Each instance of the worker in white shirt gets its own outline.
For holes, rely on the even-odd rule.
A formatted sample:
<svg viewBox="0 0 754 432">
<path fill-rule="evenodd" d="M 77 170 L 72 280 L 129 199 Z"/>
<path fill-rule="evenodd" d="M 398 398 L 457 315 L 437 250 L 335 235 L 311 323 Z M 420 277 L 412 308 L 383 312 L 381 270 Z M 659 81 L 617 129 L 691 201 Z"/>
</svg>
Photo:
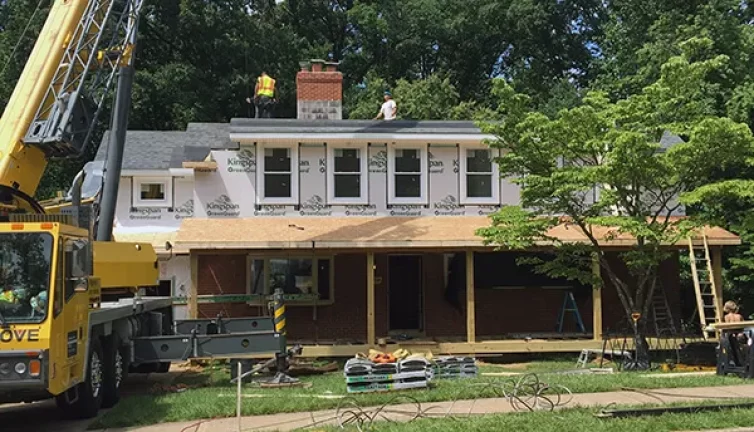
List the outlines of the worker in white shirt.
<svg viewBox="0 0 754 432">
<path fill-rule="evenodd" d="M 392 98 L 391 92 L 387 91 L 384 94 L 384 99 L 385 101 L 382 105 L 379 113 L 375 118 L 375 120 L 379 119 L 383 116 L 385 121 L 395 120 L 397 111 L 397 106 L 395 102 Z"/>
</svg>

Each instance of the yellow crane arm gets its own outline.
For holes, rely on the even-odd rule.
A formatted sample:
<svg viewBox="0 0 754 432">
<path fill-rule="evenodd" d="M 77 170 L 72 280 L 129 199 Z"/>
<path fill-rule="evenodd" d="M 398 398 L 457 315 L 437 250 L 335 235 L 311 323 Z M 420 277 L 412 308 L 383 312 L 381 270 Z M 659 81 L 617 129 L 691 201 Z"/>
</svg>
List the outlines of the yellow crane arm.
<svg viewBox="0 0 754 432">
<path fill-rule="evenodd" d="M 81 20 L 88 4 L 87 0 L 73 0 L 71 1 L 55 1 L 23 71 L 0 119 L 0 184 L 20 191 L 30 196 L 34 194 L 47 164 L 47 160 L 42 149 L 25 145 L 23 139 L 45 97 L 52 80 L 76 28 Z"/>
<path fill-rule="evenodd" d="M 33 198 L 50 157 L 62 158 L 77 157 L 84 151 L 107 94 L 121 67 L 131 61 L 132 41 L 135 34 L 136 20 L 142 4 L 142 0 L 53 0 L 50 12 L 0 120 L 0 204 L 11 205 L 41 212 Z"/>
</svg>

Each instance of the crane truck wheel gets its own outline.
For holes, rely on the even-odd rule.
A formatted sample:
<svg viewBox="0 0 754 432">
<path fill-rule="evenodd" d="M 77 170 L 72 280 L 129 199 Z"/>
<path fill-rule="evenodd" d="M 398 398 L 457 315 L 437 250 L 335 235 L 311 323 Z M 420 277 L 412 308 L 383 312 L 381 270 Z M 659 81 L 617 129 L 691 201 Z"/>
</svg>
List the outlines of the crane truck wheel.
<svg viewBox="0 0 754 432">
<path fill-rule="evenodd" d="M 103 375 L 103 395 L 102 408 L 112 408 L 120 399 L 120 391 L 122 383 L 126 380 L 129 365 L 128 364 L 129 355 L 127 350 L 118 334 L 114 333 L 104 340 L 103 349 L 104 364 Z"/>
<path fill-rule="evenodd" d="M 67 417 L 82 419 L 92 418 L 96 416 L 102 404 L 103 394 L 104 357 L 100 341 L 98 337 L 92 337 L 90 344 L 87 362 L 87 367 L 85 379 L 83 383 L 78 384 L 75 388 L 56 396 L 56 401 L 57 405 Z"/>
</svg>

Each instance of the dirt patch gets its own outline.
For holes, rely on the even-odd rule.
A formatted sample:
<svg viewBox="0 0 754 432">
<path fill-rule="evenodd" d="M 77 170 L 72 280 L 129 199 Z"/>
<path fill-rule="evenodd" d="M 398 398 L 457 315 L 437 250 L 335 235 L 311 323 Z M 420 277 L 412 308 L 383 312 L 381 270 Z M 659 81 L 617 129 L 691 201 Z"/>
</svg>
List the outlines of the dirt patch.
<svg viewBox="0 0 754 432">
<path fill-rule="evenodd" d="M 487 366 L 499 368 L 518 370 L 527 370 L 531 363 L 490 363 L 478 361 L 480 366 Z"/>
</svg>

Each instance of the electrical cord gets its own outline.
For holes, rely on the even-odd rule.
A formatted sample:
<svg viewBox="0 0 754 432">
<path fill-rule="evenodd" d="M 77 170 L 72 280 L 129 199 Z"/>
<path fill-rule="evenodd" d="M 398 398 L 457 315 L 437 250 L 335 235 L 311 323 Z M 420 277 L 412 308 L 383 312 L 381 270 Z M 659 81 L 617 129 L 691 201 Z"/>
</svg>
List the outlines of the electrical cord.
<svg viewBox="0 0 754 432">
<path fill-rule="evenodd" d="M 447 418 L 455 420 L 463 419 L 473 415 L 478 399 L 505 398 L 515 412 L 553 411 L 570 403 L 574 394 L 566 386 L 550 385 L 542 381 L 536 374 L 530 373 L 514 379 L 469 383 L 458 390 L 446 408 L 445 403 L 423 404 L 413 396 L 406 394 L 396 395 L 380 406 L 364 407 L 357 396 L 349 396 L 339 402 L 334 412 L 320 419 L 315 418 L 315 412 L 309 412 L 300 417 L 276 423 L 263 425 L 267 428 L 277 428 L 307 421 L 310 423 L 297 429 L 308 429 L 327 424 L 335 423 L 341 429 L 354 427 L 360 432 L 368 431 L 376 421 L 397 422 L 411 422 L 426 418 Z M 453 412 L 459 403 L 469 403 L 468 408 L 458 412 Z M 245 431 L 256 430 L 248 427 Z"/>
</svg>

